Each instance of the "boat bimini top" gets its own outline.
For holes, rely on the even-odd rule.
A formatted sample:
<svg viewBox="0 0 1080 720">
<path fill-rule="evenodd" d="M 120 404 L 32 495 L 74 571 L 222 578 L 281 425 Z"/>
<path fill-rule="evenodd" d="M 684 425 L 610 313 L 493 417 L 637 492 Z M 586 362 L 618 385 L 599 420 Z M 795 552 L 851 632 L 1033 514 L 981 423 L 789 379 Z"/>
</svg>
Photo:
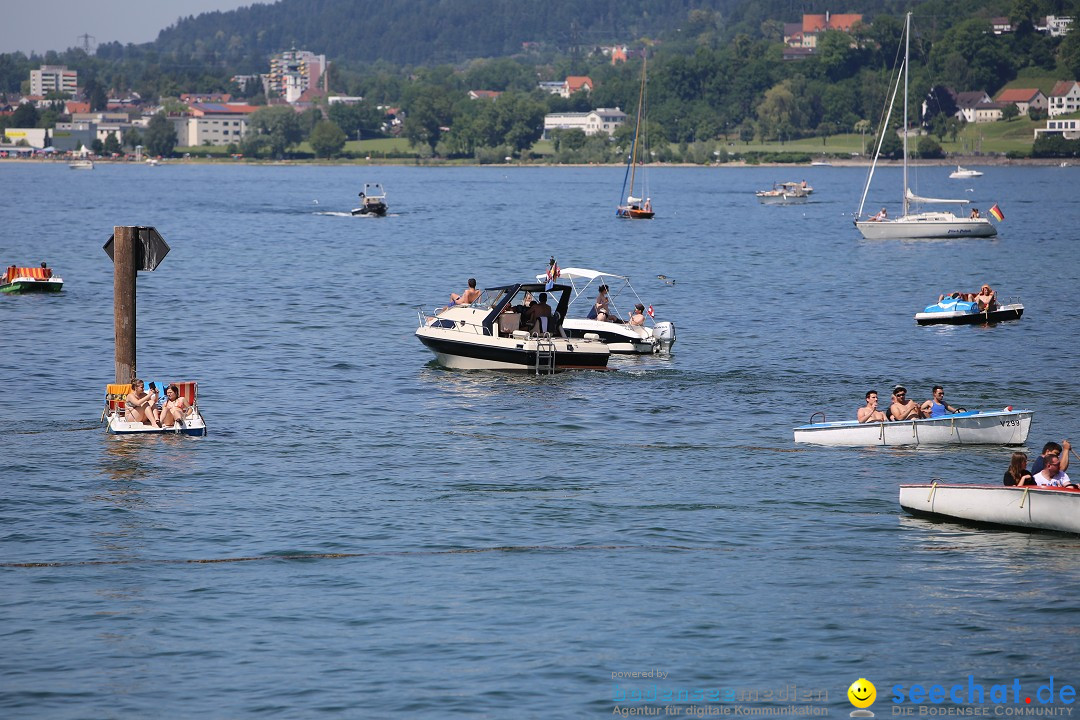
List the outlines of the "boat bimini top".
<svg viewBox="0 0 1080 720">
<path fill-rule="evenodd" d="M 579 302 L 579 298 L 587 294 L 596 281 L 596 289 L 592 292 L 597 292 L 600 284 L 618 285 L 614 288 L 610 288 L 609 299 L 612 308 L 618 315 L 619 311 L 616 301 L 619 295 L 624 291 L 628 290 L 634 297 L 635 301 L 647 307 L 640 298 L 630 283 L 630 277 L 595 270 L 580 268 L 562 268 L 558 279 L 570 282 L 572 287 L 572 296 L 569 301 L 570 307 Z M 537 280 L 542 282 L 546 279 L 546 275 L 537 275 Z M 646 312 L 646 318 L 649 323 L 654 321 Z M 588 303 L 591 299 L 587 297 L 581 303 Z"/>
</svg>

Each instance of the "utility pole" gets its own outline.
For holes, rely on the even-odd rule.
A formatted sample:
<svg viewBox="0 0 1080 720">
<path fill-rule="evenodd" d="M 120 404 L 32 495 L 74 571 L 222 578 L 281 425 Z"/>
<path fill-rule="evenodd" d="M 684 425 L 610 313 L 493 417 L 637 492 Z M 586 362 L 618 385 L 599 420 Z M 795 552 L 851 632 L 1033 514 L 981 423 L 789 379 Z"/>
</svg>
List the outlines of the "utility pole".
<svg viewBox="0 0 1080 720">
<path fill-rule="evenodd" d="M 85 34 L 76 37 L 78 39 L 83 41 L 83 49 L 89 56 L 91 47 L 90 43 L 92 39 L 96 44 L 96 37 Z"/>
</svg>

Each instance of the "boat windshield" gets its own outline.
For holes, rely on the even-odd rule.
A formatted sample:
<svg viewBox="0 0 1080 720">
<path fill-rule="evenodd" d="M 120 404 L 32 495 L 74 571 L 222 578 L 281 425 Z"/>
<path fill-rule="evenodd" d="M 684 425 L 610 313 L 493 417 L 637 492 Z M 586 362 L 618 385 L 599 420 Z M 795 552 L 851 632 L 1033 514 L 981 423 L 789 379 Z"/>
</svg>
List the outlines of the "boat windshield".
<svg viewBox="0 0 1080 720">
<path fill-rule="evenodd" d="M 479 298 L 470 305 L 473 307 L 491 309 L 495 307 L 507 292 L 505 289 L 489 289 L 482 292 Z"/>
</svg>

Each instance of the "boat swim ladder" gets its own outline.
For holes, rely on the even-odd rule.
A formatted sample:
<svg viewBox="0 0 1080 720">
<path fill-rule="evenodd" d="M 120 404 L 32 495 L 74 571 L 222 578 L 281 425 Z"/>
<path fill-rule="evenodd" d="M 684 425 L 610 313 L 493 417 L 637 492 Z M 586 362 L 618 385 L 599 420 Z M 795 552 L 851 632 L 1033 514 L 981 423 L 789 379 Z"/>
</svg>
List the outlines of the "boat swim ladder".
<svg viewBox="0 0 1080 720">
<path fill-rule="evenodd" d="M 534 371 L 536 375 L 540 375 L 542 371 L 546 374 L 553 374 L 555 371 L 555 363 L 556 353 L 555 344 L 550 338 L 536 338 L 536 346 L 534 366 Z"/>
</svg>

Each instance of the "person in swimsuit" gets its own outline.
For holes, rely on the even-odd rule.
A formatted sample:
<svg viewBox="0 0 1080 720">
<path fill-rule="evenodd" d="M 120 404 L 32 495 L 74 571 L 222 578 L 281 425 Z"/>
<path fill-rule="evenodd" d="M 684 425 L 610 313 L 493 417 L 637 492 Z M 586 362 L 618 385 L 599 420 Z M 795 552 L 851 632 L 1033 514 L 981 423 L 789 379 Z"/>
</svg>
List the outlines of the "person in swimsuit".
<svg viewBox="0 0 1080 720">
<path fill-rule="evenodd" d="M 166 389 L 166 399 L 163 405 L 161 414 L 162 424 L 165 427 L 171 427 L 181 422 L 192 413 L 193 408 L 179 392 L 177 385 L 171 383 Z"/>
<path fill-rule="evenodd" d="M 922 413 L 919 405 L 906 397 L 906 389 L 901 385 L 897 385 L 893 390 L 892 399 L 893 401 L 889 409 L 892 421 L 900 420 L 917 419 L 922 418 Z"/>
<path fill-rule="evenodd" d="M 159 427 L 158 419 L 152 405 L 150 395 L 144 391 L 145 384 L 143 380 L 135 378 L 132 382 L 132 388 L 125 398 L 125 417 L 127 421 L 132 422 L 148 423 L 153 427 Z"/>
</svg>

